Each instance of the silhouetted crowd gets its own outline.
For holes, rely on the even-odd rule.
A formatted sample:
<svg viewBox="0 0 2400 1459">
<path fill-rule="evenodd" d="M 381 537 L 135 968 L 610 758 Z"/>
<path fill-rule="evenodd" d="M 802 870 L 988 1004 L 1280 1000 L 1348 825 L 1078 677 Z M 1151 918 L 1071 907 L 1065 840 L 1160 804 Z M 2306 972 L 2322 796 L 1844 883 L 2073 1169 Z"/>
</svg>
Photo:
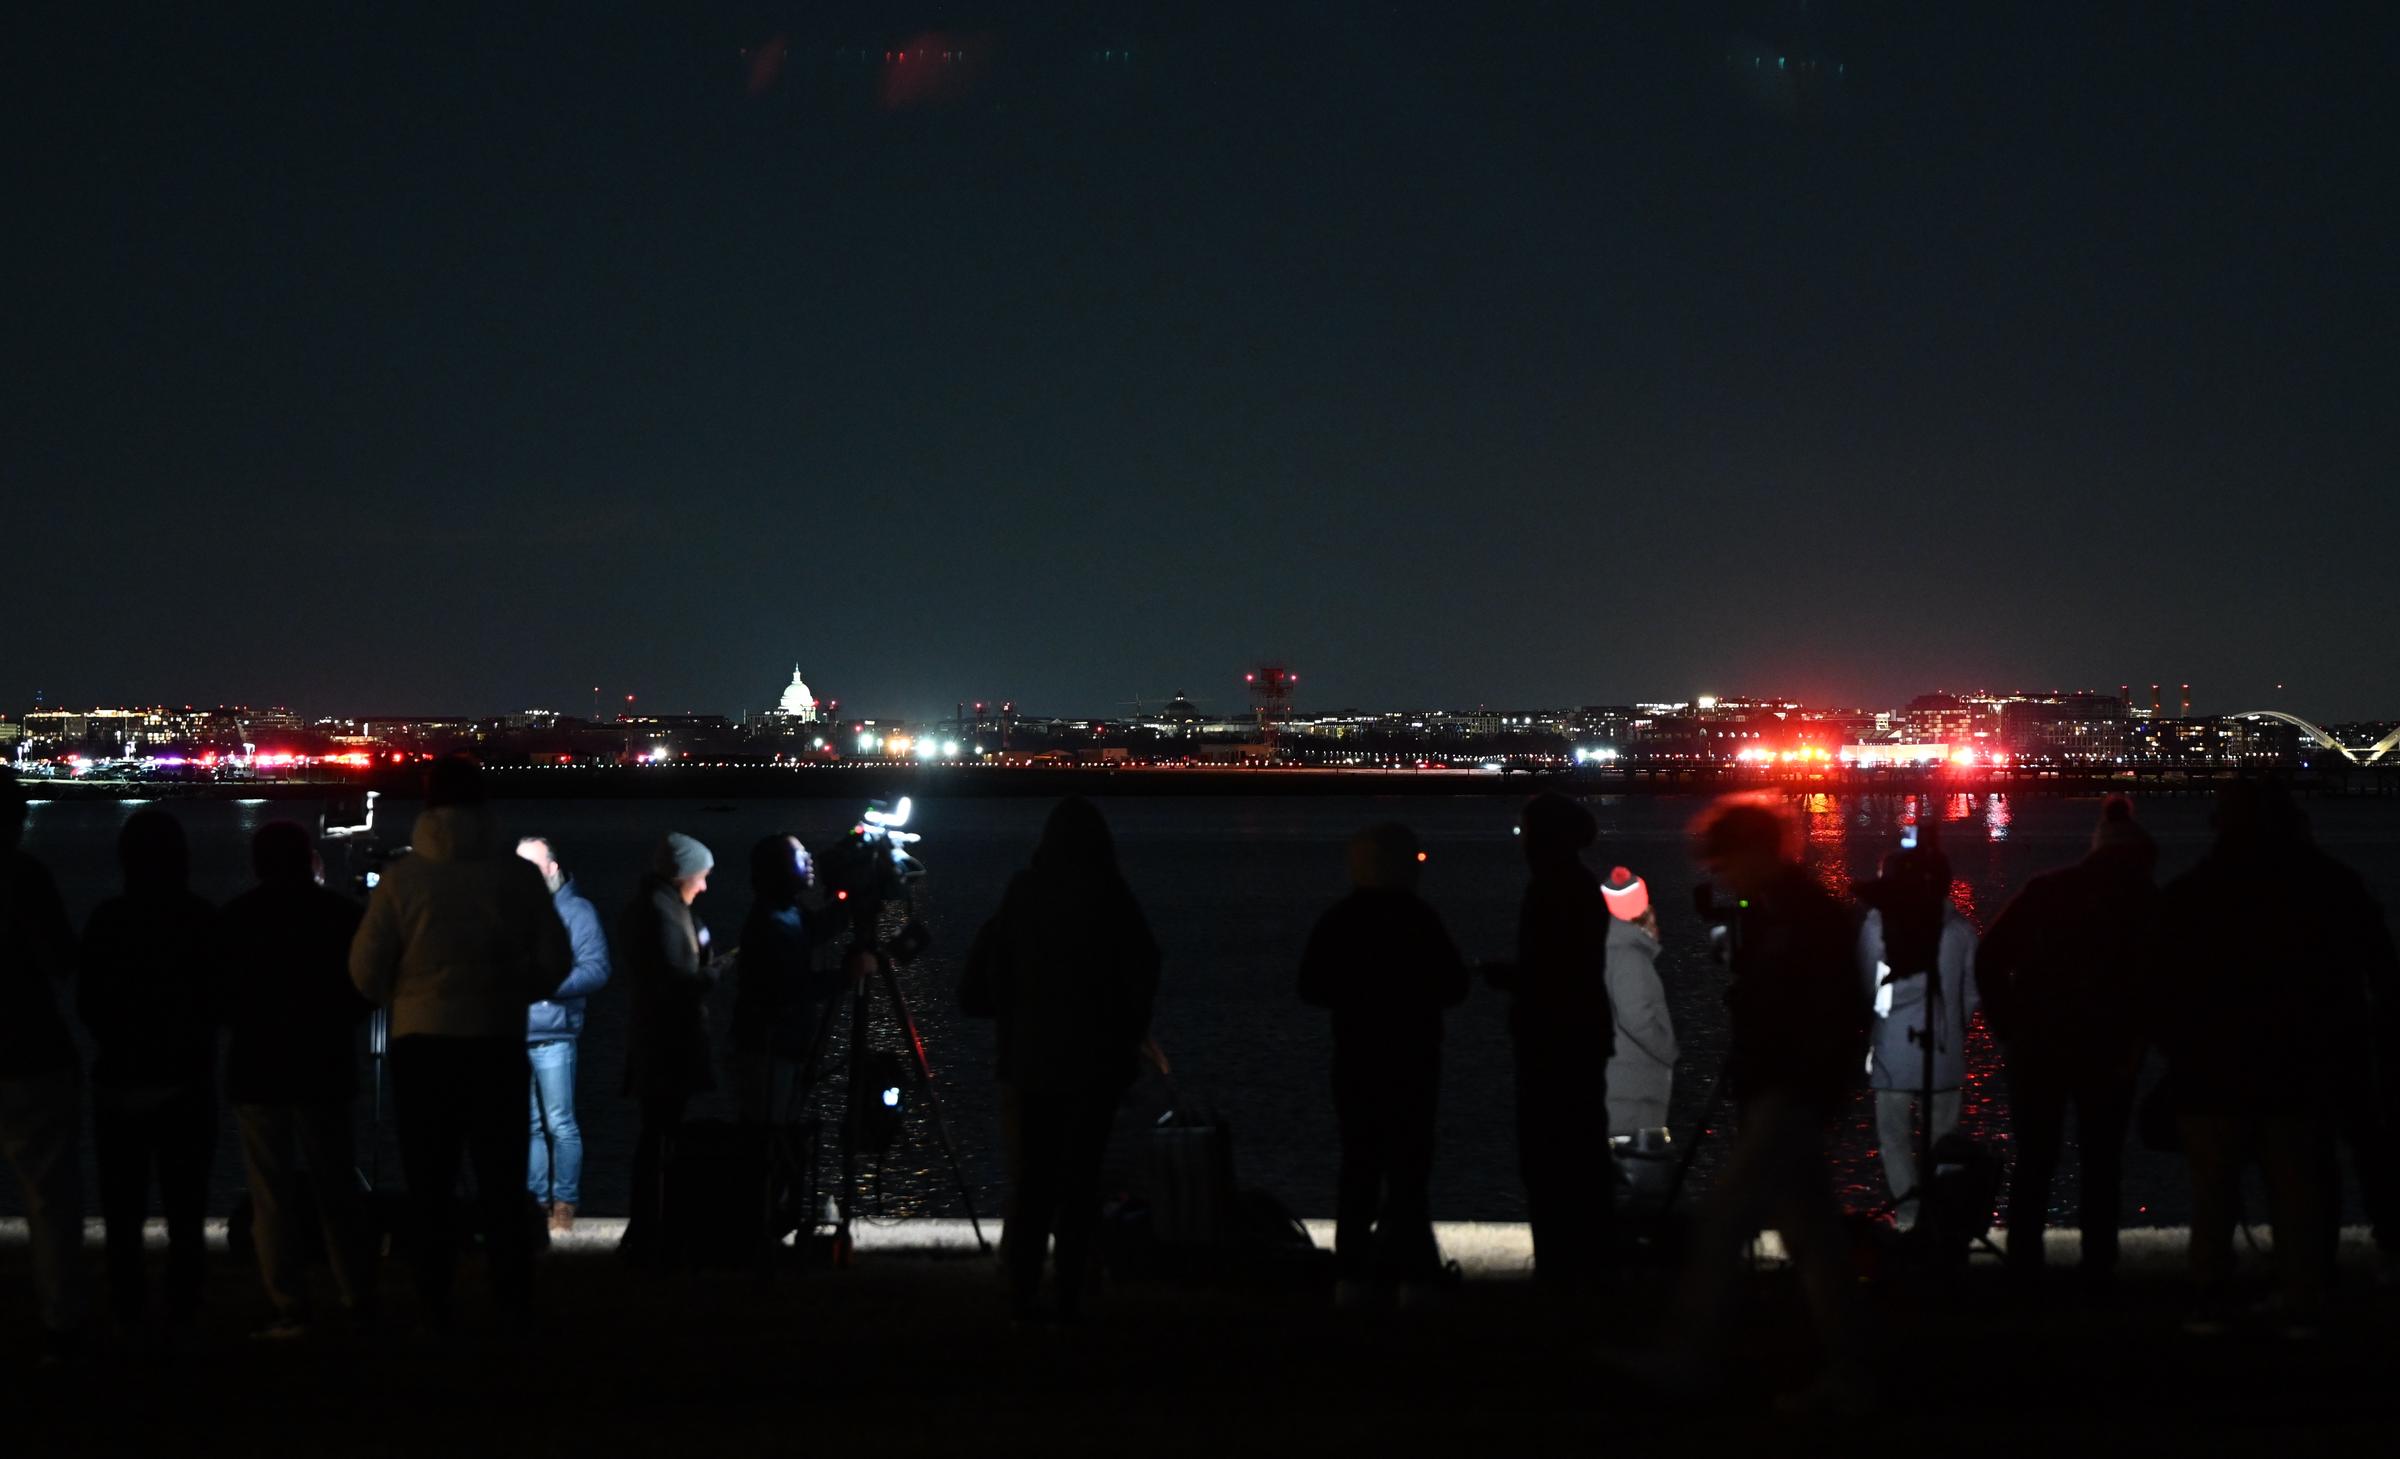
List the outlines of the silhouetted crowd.
<svg viewBox="0 0 2400 1459">
<path fill-rule="evenodd" d="M 2162 889 L 2155 846 L 2121 796 L 2106 802 L 2087 857 L 2031 880 L 1982 935 L 1956 906 L 1932 825 L 1849 900 L 1805 867 L 1781 805 L 1747 795 L 1720 799 L 1693 824 L 1690 851 L 1711 880 L 1711 956 L 1724 965 L 1729 1046 L 1713 1092 L 1734 1108 L 1733 1134 L 1690 1226 L 1668 1329 L 1643 1364 L 1655 1384 L 1698 1391 L 1716 1382 L 1755 1237 L 1777 1232 L 1805 1293 L 1821 1351 L 1796 1403 L 1842 1409 L 1871 1401 L 1854 1259 L 1860 1224 L 1834 1195 L 1829 1140 L 1864 1081 L 1891 1195 L 1882 1228 L 1927 1249 L 1981 1238 L 1993 1208 L 1960 1125 L 1969 1023 L 1979 1009 L 2005 1054 L 2013 1159 L 2005 1216 L 2007 1271 L 2027 1291 L 2043 1284 L 2049 1199 L 2072 1111 L 2081 1173 L 2079 1289 L 2105 1295 L 2117 1266 L 2123 1152 L 2130 1137 L 2183 1151 L 2192 1185 L 2190 1333 L 2218 1333 L 2249 1316 L 2306 1337 L 2325 1314 L 2342 1206 L 2337 1148 L 2347 1146 L 2388 1276 L 2399 1253 L 2400 965 L 2383 912 L 2358 876 L 2317 847 L 2301 809 L 2274 784 L 2234 781 L 2219 792 L 2208 854 Z M 180 824 L 156 807 L 129 816 L 118 841 L 124 885 L 75 935 L 47 871 L 19 847 L 26 803 L 12 778 L 0 787 L 0 1148 L 23 1190 L 41 1318 L 54 1356 L 70 1356 L 90 1328 L 78 1144 L 88 1108 L 105 1237 L 108 1313 L 121 1339 L 190 1320 L 203 1292 L 203 1224 L 222 1097 L 236 1115 L 270 1340 L 305 1337 L 315 1316 L 304 1251 L 312 1245 L 352 1322 L 375 1320 L 376 1264 L 353 1151 L 360 1023 L 379 1008 L 407 1206 L 399 1231 L 427 1326 L 450 1322 L 460 1166 L 468 1167 L 495 1308 L 512 1320 L 530 1310 L 539 1233 L 573 1230 L 584 1165 L 574 1091 L 585 1000 L 617 975 L 630 989 L 626 1094 L 640 1108 L 626 1257 L 664 1261 L 667 1169 L 693 1098 L 719 1087 L 708 1009 L 732 962 L 692 910 L 715 866 L 707 846 L 669 834 L 609 937 L 544 837 L 503 838 L 472 760 L 436 763 L 410 843 L 361 905 L 327 888 L 311 835 L 281 820 L 255 834 L 256 886 L 218 909 L 193 894 Z M 1518 1151 L 1539 1285 L 1573 1295 L 1603 1284 L 1675 1203 L 1690 1150 L 1666 1132 L 1679 1050 L 1659 968 L 1660 923 L 1640 875 L 1586 865 L 1598 828 L 1581 804 L 1549 793 L 1527 803 L 1518 830 L 1528 870 L 1513 957 L 1471 968 L 1418 886 L 1428 856 L 1404 825 L 1368 827 L 1347 848 L 1353 890 L 1320 917 L 1299 956 L 1297 995 L 1331 1019 L 1331 1103 L 1339 1135 L 1335 1300 L 1353 1309 L 1434 1301 L 1448 1277 L 1429 1209 L 1445 1012 L 1467 998 L 1475 973 L 1509 999 Z M 998 1104 L 1008 1183 L 1004 1267 L 1017 1320 L 1073 1319 L 1089 1289 L 1111 1120 L 1147 1059 L 1161 956 L 1095 806 L 1067 799 L 963 959 L 962 1010 L 995 1020 Z M 840 930 L 796 836 L 755 846 L 733 993 L 731 1087 L 744 1124 L 779 1127 L 798 1117 L 828 1001 L 871 974 L 873 950 L 821 955 Z M 2268 1192 L 2275 1295 L 2254 1314 L 2231 1298 L 2242 1178 L 2255 1167 Z M 168 1228 L 163 1280 L 154 1294 L 142 1230 L 154 1198 Z M 56 992 L 67 985 L 94 1052 L 86 1075 Z M 2141 1095 L 2152 1050 L 2166 1073 Z"/>
</svg>

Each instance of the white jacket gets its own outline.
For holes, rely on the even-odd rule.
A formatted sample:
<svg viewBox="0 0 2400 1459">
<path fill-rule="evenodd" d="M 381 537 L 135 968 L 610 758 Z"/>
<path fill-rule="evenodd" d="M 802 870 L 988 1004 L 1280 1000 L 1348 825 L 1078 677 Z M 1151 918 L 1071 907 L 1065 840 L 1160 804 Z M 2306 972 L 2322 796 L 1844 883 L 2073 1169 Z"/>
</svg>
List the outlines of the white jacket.
<svg viewBox="0 0 2400 1459">
<path fill-rule="evenodd" d="M 524 1037 L 528 1006 L 555 991 L 573 966 L 569 936 L 540 873 L 502 841 L 492 813 L 482 806 L 450 806 L 424 812 L 415 823 L 410 854 L 386 867 L 350 949 L 350 975 L 362 996 L 390 1010 L 390 1036 Z"/>
<path fill-rule="evenodd" d="M 1883 924 L 1880 911 L 1869 910 L 1861 926 L 1859 954 L 1862 978 L 1875 1011 L 1868 1064 L 1869 1082 L 1874 1089 L 1919 1091 L 1924 1083 L 1923 1045 L 1910 1037 L 1924 1027 L 1927 978 L 1916 975 L 1885 984 Z M 1946 905 L 1937 956 L 1942 1018 L 1936 1031 L 1933 1090 L 1946 1091 L 1962 1088 L 1966 1072 L 1965 1037 L 1968 1020 L 1981 1001 L 1972 974 L 1977 941 L 1975 927 L 1952 905 Z"/>
</svg>

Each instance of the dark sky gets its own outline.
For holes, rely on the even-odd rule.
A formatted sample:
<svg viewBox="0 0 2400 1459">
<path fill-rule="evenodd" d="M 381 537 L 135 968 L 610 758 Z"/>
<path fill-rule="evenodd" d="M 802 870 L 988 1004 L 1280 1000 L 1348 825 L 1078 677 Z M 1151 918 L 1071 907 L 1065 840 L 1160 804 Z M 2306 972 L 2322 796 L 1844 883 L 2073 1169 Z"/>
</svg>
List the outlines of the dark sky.
<svg viewBox="0 0 2400 1459">
<path fill-rule="evenodd" d="M 1814 4 L 765 6 L 404 6 L 68 6 L 6 21 L 13 122 L 6 522 L 11 554 L 0 702 L 280 700 L 314 712 L 589 706 L 593 684 L 659 709 L 761 707 L 796 661 L 850 712 L 914 713 L 973 697 L 1086 714 L 1180 690 L 1232 709 L 1245 665 L 1272 656 L 1300 669 L 1303 706 L 1599 703 L 1741 691 L 1883 703 L 1927 688 L 2193 683 L 2200 708 L 2286 707 L 2323 717 L 2400 713 L 2394 621 L 2395 243 L 2400 27 L 2390 7 L 1933 5 Z M 968 54 L 932 81 L 880 61 L 909 47 Z"/>
</svg>

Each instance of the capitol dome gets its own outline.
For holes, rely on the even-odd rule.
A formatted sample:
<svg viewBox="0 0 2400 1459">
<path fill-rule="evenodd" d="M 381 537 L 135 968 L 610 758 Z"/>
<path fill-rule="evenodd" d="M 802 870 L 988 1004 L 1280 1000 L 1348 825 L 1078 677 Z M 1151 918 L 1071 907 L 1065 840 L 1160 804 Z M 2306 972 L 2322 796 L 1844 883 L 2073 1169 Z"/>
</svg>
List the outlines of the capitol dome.
<svg viewBox="0 0 2400 1459">
<path fill-rule="evenodd" d="M 799 667 L 795 665 L 790 683 L 782 692 L 778 705 L 778 713 L 805 722 L 815 722 L 818 716 L 818 702 L 803 678 Z"/>
</svg>

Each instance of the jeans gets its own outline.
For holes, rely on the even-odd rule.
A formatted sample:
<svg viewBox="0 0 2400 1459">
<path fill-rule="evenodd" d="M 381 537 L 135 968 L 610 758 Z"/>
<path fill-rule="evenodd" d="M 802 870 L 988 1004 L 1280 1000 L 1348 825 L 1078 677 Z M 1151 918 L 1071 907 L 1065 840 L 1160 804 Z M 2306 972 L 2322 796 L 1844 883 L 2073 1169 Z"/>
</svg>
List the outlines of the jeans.
<svg viewBox="0 0 2400 1459">
<path fill-rule="evenodd" d="M 360 1206 L 351 1107 L 347 1100 L 299 1104 L 244 1104 L 236 1107 L 253 1213 L 253 1239 L 265 1292 L 279 1319 L 305 1321 L 309 1306 L 305 1265 L 300 1258 L 297 1199 L 305 1183 L 342 1305 L 353 1312 L 374 1307 L 374 1271 Z"/>
<path fill-rule="evenodd" d="M 88 1311 L 88 1274 L 82 1256 L 84 1202 L 77 1148 L 84 1086 L 78 1072 L 72 1069 L 0 1080 L 0 1154 L 16 1175 L 28 1223 L 34 1285 L 43 1326 L 55 1334 L 81 1330 Z"/>
<path fill-rule="evenodd" d="M 103 1217 L 111 1312 L 120 1322 L 138 1319 L 147 1309 L 149 1296 L 144 1247 L 144 1228 L 154 1178 L 166 1222 L 169 1247 L 165 1282 L 169 1317 L 180 1322 L 197 1314 L 205 1278 L 205 1215 L 217 1126 L 214 1101 L 208 1089 L 176 1087 L 126 1089 L 100 1085 L 94 1089 L 94 1144 Z"/>
<path fill-rule="evenodd" d="M 389 1060 L 398 1143 L 408 1192 L 419 1296 L 429 1322 L 445 1320 L 456 1261 L 453 1206 L 462 1154 L 474 1171 L 477 1217 L 485 1238 L 493 1297 L 500 1308 L 520 1311 L 531 1304 L 532 1231 L 525 1206 L 526 1140 L 517 1119 L 529 1075 L 523 1039 L 410 1035 L 391 1041 Z"/>
<path fill-rule="evenodd" d="M 1110 1087 L 1061 1091 L 1022 1091 L 1004 1084 L 1001 1088 L 1001 1130 L 1009 1180 L 1003 1237 L 1012 1306 L 1020 1317 L 1033 1313 L 1046 1255 L 1054 1234 L 1058 1310 L 1070 1316 L 1080 1309 L 1100 1203 L 1099 1178 L 1119 1094 Z"/>
<path fill-rule="evenodd" d="M 574 1040 L 552 1040 L 528 1047 L 532 1073 L 530 1100 L 531 1137 L 528 1168 L 528 1190 L 542 1204 L 581 1205 L 580 1185 L 583 1166 L 583 1140 L 574 1107 L 577 1045 Z"/>
<path fill-rule="evenodd" d="M 1334 1093 L 1341 1148 L 1336 1207 L 1336 1258 L 1338 1274 L 1345 1280 L 1413 1281 L 1431 1278 L 1441 1265 L 1430 1222 L 1428 1192 L 1433 1155 L 1439 1068 L 1408 1079 L 1335 1076 Z"/>
<path fill-rule="evenodd" d="M 1913 1224 L 1921 1207 L 1917 1166 L 1919 1093 L 1912 1090 L 1877 1090 L 1875 1096 L 1878 1135 L 1888 1184 L 1895 1201 L 1899 1223 L 1905 1227 Z M 1935 1090 L 1931 1096 L 1932 1140 L 1936 1143 L 1959 1127 L 1962 1107 L 1962 1090 Z"/>
<path fill-rule="evenodd" d="M 2010 1069 L 2011 1119 L 2014 1154 L 2007 1211 L 2009 1264 L 2022 1274 L 2042 1267 L 2051 1187 L 2062 1155 L 2068 1106 L 2074 1106 L 2080 1170 L 2080 1197 L 2077 1218 L 2081 1231 L 2081 1268 L 2088 1277 L 2101 1280 L 2114 1270 L 2118 1255 L 2124 1146 L 2135 1103 L 2133 1081 L 2107 1070 L 2087 1072 L 2014 1064 Z"/>
</svg>

